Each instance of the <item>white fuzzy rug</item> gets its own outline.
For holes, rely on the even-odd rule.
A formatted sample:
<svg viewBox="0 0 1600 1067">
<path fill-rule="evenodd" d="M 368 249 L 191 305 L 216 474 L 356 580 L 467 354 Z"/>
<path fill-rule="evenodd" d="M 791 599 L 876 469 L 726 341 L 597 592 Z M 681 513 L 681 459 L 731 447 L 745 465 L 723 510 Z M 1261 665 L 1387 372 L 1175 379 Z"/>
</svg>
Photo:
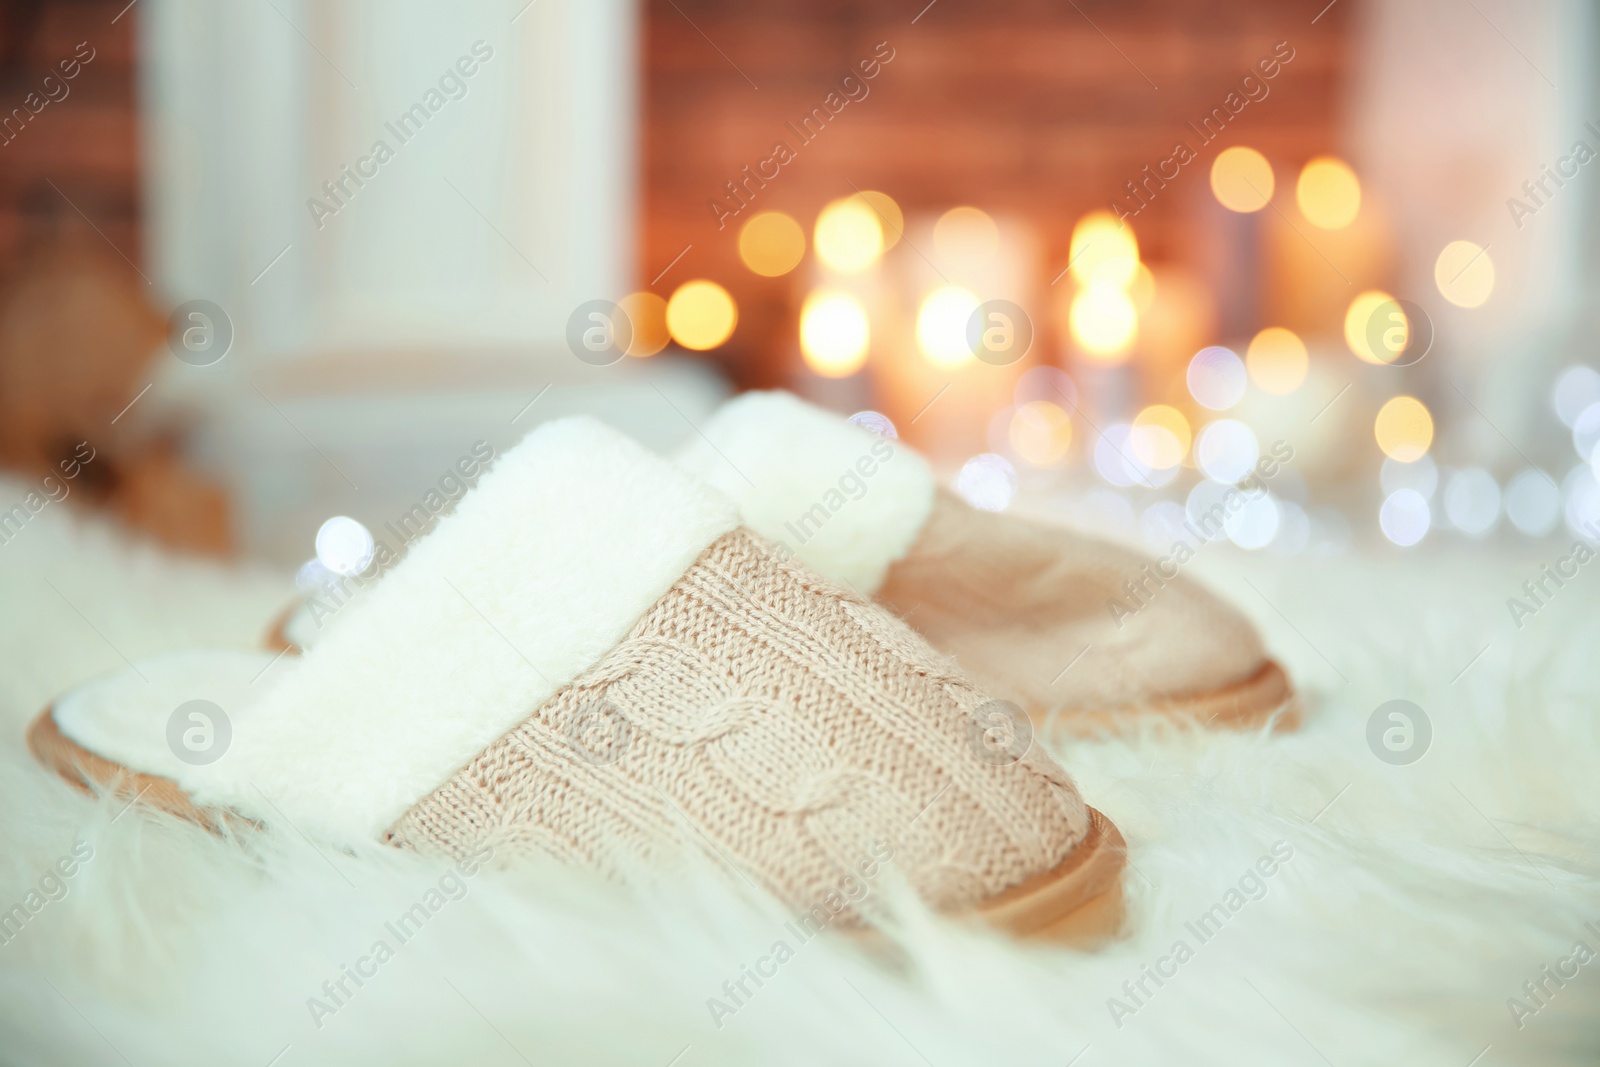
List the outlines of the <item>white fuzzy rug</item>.
<svg viewBox="0 0 1600 1067">
<path fill-rule="evenodd" d="M 1088 798 L 1120 825 L 1131 845 L 1129 936 L 1095 955 L 1017 943 L 908 912 L 879 945 L 824 935 L 804 945 L 717 1027 L 706 1003 L 787 934 L 773 905 L 708 877 L 631 894 L 549 866 L 485 871 L 458 882 L 432 862 L 379 849 L 358 857 L 315 849 L 289 830 L 231 841 L 111 800 L 90 801 L 35 767 L 22 747 L 23 724 L 58 691 L 131 658 L 198 643 L 249 646 L 289 588 L 286 577 L 173 561 L 50 505 L 0 555 L 0 912 L 39 890 L 45 903 L 0 950 L 0 1061 L 10 1064 L 633 1064 L 655 1067 L 753 1063 L 1358 1065 L 1593 1064 L 1600 1060 L 1600 957 L 1600 892 L 1600 568 L 1587 568 L 1517 632 L 1504 602 L 1561 550 L 1552 545 L 1519 559 L 1449 550 L 1315 560 L 1244 556 L 1218 546 L 1194 566 L 1249 610 L 1313 701 L 1304 731 L 1288 738 L 1216 735 L 1053 746 Z M 1382 701 L 1416 700 L 1433 720 L 1432 749 L 1410 767 L 1381 763 L 1366 744 L 1367 717 Z M 374 973 L 315 1018 L 307 1002 L 336 980 L 441 880 L 451 898 Z M 1202 941 L 1189 925 L 1219 902 L 1229 916 Z M 1293 855 L 1262 879 L 1251 873 L 1274 846 Z"/>
</svg>

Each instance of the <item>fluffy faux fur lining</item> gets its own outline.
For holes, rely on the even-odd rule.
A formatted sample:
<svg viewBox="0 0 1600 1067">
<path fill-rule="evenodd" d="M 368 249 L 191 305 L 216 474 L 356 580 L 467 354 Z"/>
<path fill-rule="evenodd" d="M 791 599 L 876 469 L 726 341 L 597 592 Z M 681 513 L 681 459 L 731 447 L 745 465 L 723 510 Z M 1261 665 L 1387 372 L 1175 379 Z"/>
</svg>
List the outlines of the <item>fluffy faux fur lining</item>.
<svg viewBox="0 0 1600 1067">
<path fill-rule="evenodd" d="M 745 525 L 782 546 L 821 574 L 870 595 L 881 585 L 890 565 L 908 553 L 932 510 L 936 484 L 926 460 L 908 448 L 780 391 L 747 393 L 725 404 L 678 455 L 678 464 L 740 502 Z"/>
<path fill-rule="evenodd" d="M 377 585 L 342 609 L 342 617 L 303 658 L 285 656 L 253 687 L 262 691 L 229 714 L 233 734 L 226 754 L 206 766 L 175 765 L 178 784 L 201 804 L 215 804 L 337 842 L 373 838 L 617 643 L 714 540 L 738 525 L 734 504 L 598 421 L 574 417 L 544 424 L 507 452 L 471 493 Z M 101 752 L 120 761 L 127 753 Z"/>
</svg>

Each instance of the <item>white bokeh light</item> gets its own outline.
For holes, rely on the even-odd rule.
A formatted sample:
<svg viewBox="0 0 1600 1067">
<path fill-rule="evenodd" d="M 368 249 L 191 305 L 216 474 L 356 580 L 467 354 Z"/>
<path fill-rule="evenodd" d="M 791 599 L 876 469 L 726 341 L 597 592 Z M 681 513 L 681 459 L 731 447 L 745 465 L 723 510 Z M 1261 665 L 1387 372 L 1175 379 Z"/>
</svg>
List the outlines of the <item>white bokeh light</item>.
<svg viewBox="0 0 1600 1067">
<path fill-rule="evenodd" d="M 1600 402 L 1600 372 L 1586 365 L 1576 365 L 1566 369 L 1558 376 L 1552 390 L 1551 399 L 1554 410 L 1564 425 L 1572 427 L 1585 409 Z"/>
<path fill-rule="evenodd" d="M 1013 465 L 1003 457 L 992 453 L 984 453 L 969 459 L 962 467 L 956 479 L 956 491 L 973 507 L 992 512 L 1004 511 L 1013 502 L 1017 487 L 1017 477 Z"/>
<path fill-rule="evenodd" d="M 1504 506 L 1507 517 L 1520 532 L 1530 536 L 1543 536 L 1549 533 L 1559 520 L 1562 508 L 1562 493 L 1543 472 L 1533 468 L 1527 468 L 1513 477 L 1507 485 L 1504 496 Z"/>
<path fill-rule="evenodd" d="M 1140 459 L 1133 442 L 1134 427 L 1127 423 L 1117 423 L 1108 427 L 1096 441 L 1093 451 L 1093 461 L 1096 471 L 1109 484 L 1123 488 L 1137 486 L 1148 488 L 1166 485 L 1175 479 L 1179 468 L 1155 470 Z"/>
<path fill-rule="evenodd" d="M 1186 513 L 1183 506 L 1173 501 L 1157 501 L 1145 509 L 1139 520 L 1139 526 L 1142 537 L 1149 546 L 1164 551 L 1181 539 L 1187 541 L 1185 526 Z"/>
<path fill-rule="evenodd" d="M 371 564 L 375 549 L 374 537 L 362 523 L 348 516 L 335 516 L 324 522 L 316 534 L 315 547 L 318 561 L 330 571 L 340 575 L 351 576 L 361 573 Z"/>
<path fill-rule="evenodd" d="M 1583 465 L 1573 469 L 1563 481 L 1564 513 L 1567 526 L 1574 534 L 1591 539 L 1600 539 L 1600 481 L 1596 480 L 1592 468 Z"/>
<path fill-rule="evenodd" d="M 1207 479 L 1199 482 L 1192 488 L 1185 502 L 1185 511 L 1195 532 L 1211 541 L 1226 536 L 1221 518 L 1226 515 L 1226 501 L 1240 491 L 1228 485 Z"/>
<path fill-rule="evenodd" d="M 314 558 L 305 562 L 298 570 L 295 579 L 295 587 L 302 595 L 311 596 L 322 590 L 328 583 L 338 577 L 318 559 Z"/>
<path fill-rule="evenodd" d="M 1191 396 L 1204 407 L 1214 410 L 1224 410 L 1232 407 L 1243 398 L 1248 382 L 1248 373 L 1245 363 L 1232 350 L 1219 346 L 1201 349 L 1190 361 L 1187 372 L 1187 383 Z"/>
<path fill-rule="evenodd" d="M 1294 556 L 1306 551 L 1310 543 L 1311 533 L 1311 523 L 1306 511 L 1293 501 L 1279 500 L 1280 520 L 1277 534 L 1268 548 L 1273 554 L 1283 556 Z"/>
<path fill-rule="evenodd" d="M 1572 436 L 1574 447 L 1579 457 L 1587 462 L 1594 453 L 1596 446 L 1600 444 L 1600 401 L 1585 408 L 1577 417 L 1572 427 Z"/>
<path fill-rule="evenodd" d="M 1419 543 L 1427 533 L 1431 523 L 1431 512 L 1426 498 L 1413 489 L 1401 489 L 1389 495 L 1382 504 L 1379 515 L 1380 528 L 1387 539 L 1403 548 Z"/>
<path fill-rule="evenodd" d="M 1472 537 L 1480 537 L 1492 532 L 1498 523 L 1501 509 L 1501 494 L 1499 485 L 1489 472 L 1480 468 L 1465 468 L 1451 472 L 1446 481 L 1443 497 L 1445 515 L 1454 528 Z"/>
<path fill-rule="evenodd" d="M 1224 525 L 1228 538 L 1238 547 L 1254 550 L 1263 548 L 1270 544 L 1278 532 L 1281 520 L 1280 507 L 1269 492 L 1247 494 L 1244 504 L 1226 516 Z"/>
<path fill-rule="evenodd" d="M 848 421 L 853 424 L 885 438 L 893 440 L 898 438 L 898 433 L 892 421 L 885 415 L 874 410 L 865 410 L 850 416 Z"/>
<path fill-rule="evenodd" d="M 1413 489 L 1424 497 L 1431 499 L 1436 491 L 1439 479 L 1438 469 L 1431 457 L 1425 454 L 1413 462 L 1403 463 L 1388 457 L 1383 462 L 1380 473 L 1380 487 L 1386 496 L 1405 488 Z"/>
<path fill-rule="evenodd" d="M 1260 456 L 1259 445 L 1254 432 L 1244 423 L 1231 419 L 1221 419 L 1207 425 L 1201 432 L 1195 444 L 1196 463 L 1204 474 L 1218 482 L 1236 483 L 1250 474 Z"/>
</svg>

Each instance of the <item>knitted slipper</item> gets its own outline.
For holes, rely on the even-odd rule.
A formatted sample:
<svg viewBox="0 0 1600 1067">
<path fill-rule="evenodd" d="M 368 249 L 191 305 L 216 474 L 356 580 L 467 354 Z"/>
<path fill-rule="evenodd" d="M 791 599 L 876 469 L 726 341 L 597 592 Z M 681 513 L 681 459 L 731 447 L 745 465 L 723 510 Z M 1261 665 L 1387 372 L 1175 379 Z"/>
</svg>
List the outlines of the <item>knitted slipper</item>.
<svg viewBox="0 0 1600 1067">
<path fill-rule="evenodd" d="M 1011 932 L 1104 935 L 1119 923 L 1124 845 L 1114 826 L 1085 804 L 1068 776 L 988 697 L 900 621 L 809 571 L 739 525 L 734 504 L 678 469 L 590 419 L 546 423 L 503 457 L 454 511 L 341 616 L 304 657 L 194 652 L 131 666 L 58 699 L 29 729 L 29 746 L 43 763 L 72 780 L 133 794 L 212 826 L 231 818 L 284 826 L 338 846 L 371 839 L 453 855 L 532 850 L 616 875 L 692 853 L 732 867 L 798 911 L 846 925 L 862 921 L 861 898 L 887 861 L 928 905 L 953 914 L 977 913 Z"/>
<path fill-rule="evenodd" d="M 1298 725 L 1297 703 L 1284 671 L 1267 657 L 1257 633 L 1245 618 L 1190 578 L 1129 550 L 1051 526 L 975 509 L 936 485 L 927 461 L 912 450 L 781 392 L 753 392 L 726 403 L 679 456 L 680 465 L 740 502 L 745 525 L 785 547 L 804 563 L 898 613 L 940 650 L 952 654 L 981 687 L 1020 704 L 1041 721 L 1059 715 L 1069 731 L 1098 732 L 1152 720 L 1251 728 L 1270 723 L 1281 729 Z"/>
</svg>

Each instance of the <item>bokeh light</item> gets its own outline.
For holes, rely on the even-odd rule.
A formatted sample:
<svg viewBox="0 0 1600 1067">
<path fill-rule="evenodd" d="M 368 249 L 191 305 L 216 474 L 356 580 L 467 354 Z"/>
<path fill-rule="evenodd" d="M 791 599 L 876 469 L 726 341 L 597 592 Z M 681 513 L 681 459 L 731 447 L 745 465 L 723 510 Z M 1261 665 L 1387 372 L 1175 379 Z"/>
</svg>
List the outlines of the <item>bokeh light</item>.
<svg viewBox="0 0 1600 1067">
<path fill-rule="evenodd" d="M 371 564 L 375 553 L 375 541 L 369 530 L 356 519 L 343 515 L 330 518 L 321 525 L 315 537 L 316 560 L 327 570 L 339 575 L 352 576 L 361 573 Z"/>
<path fill-rule="evenodd" d="M 1434 270 L 1435 281 L 1440 293 L 1451 303 L 1464 308 L 1477 308 L 1487 301 L 1494 288 L 1495 273 L 1492 261 L 1486 249 L 1470 241 L 1459 240 L 1448 243 L 1437 257 Z"/>
<path fill-rule="evenodd" d="M 885 247 L 883 227 L 879 215 L 872 207 L 857 196 L 833 201 L 823 208 L 815 224 L 813 243 L 818 258 L 828 269 L 842 273 L 856 273 L 873 265 L 881 256 Z"/>
<path fill-rule="evenodd" d="M 1275 181 L 1271 165 L 1259 151 L 1245 146 L 1236 146 L 1221 151 L 1213 162 L 1210 176 L 1211 188 L 1218 201 L 1229 210 L 1242 213 L 1256 212 L 1266 206 L 1274 193 Z"/>
<path fill-rule="evenodd" d="M 1133 427 L 1128 423 L 1116 423 L 1107 427 L 1094 443 L 1093 462 L 1096 472 L 1109 484 L 1123 488 L 1137 486 L 1152 488 L 1170 483 L 1176 476 L 1178 467 L 1158 471 L 1141 460 L 1132 445 Z"/>
<path fill-rule="evenodd" d="M 1294 556 L 1306 551 L 1311 541 L 1312 529 L 1311 521 L 1305 510 L 1295 502 L 1277 499 L 1277 503 L 1280 513 L 1279 529 L 1269 548 L 1274 554 L 1282 556 Z"/>
<path fill-rule="evenodd" d="M 1586 365 L 1579 364 L 1566 368 L 1557 378 L 1552 388 L 1551 399 L 1552 406 L 1558 417 L 1565 426 L 1572 427 L 1585 409 L 1600 402 L 1600 372 Z"/>
<path fill-rule="evenodd" d="M 959 367 L 973 360 L 974 355 L 967 339 L 967 323 L 981 302 L 970 290 L 957 286 L 944 286 L 929 293 L 920 306 L 917 318 L 916 333 L 919 348 L 930 362 L 945 369 Z"/>
<path fill-rule="evenodd" d="M 1432 498 L 1437 489 L 1439 478 L 1438 468 L 1430 456 L 1423 455 L 1411 462 L 1404 462 L 1391 458 L 1384 458 L 1380 473 L 1380 486 L 1385 496 L 1404 488 L 1410 488 L 1426 498 Z"/>
<path fill-rule="evenodd" d="M 301 565 L 297 572 L 294 580 L 297 591 L 308 597 L 316 594 L 325 588 L 338 577 L 323 564 L 320 559 L 313 557 Z"/>
<path fill-rule="evenodd" d="M 898 439 L 898 432 L 893 422 L 886 415 L 874 410 L 865 410 L 851 415 L 848 420 L 852 424 L 867 430 L 880 436 L 892 440 Z"/>
<path fill-rule="evenodd" d="M 1400 306 L 1389 294 L 1379 290 L 1368 290 L 1357 295 L 1347 309 L 1344 324 L 1345 340 L 1352 353 L 1365 362 L 1373 364 L 1386 365 L 1405 349 L 1410 337 L 1410 324 Z M 1399 321 L 1383 323 L 1382 330 L 1399 329 L 1401 334 L 1393 339 L 1399 344 L 1384 346 L 1382 351 L 1376 351 L 1370 346 L 1369 335 L 1374 314 L 1387 306 L 1386 315 Z"/>
<path fill-rule="evenodd" d="M 667 301 L 654 292 L 642 291 L 627 295 L 618 303 L 627 316 L 632 328 L 632 336 L 626 351 L 627 356 L 645 358 L 660 352 L 670 340 L 666 319 Z"/>
<path fill-rule="evenodd" d="M 1600 401 L 1585 408 L 1573 422 L 1571 435 L 1574 448 L 1579 458 L 1587 461 L 1593 454 L 1594 450 L 1600 443 Z"/>
<path fill-rule="evenodd" d="M 666 310 L 666 325 L 672 339 L 685 348 L 698 351 L 710 350 L 724 343 L 732 334 L 737 322 L 737 309 L 733 299 L 726 289 L 714 282 L 697 278 L 680 285 L 668 300 Z"/>
<path fill-rule="evenodd" d="M 1207 478 L 1198 482 L 1190 491 L 1185 502 L 1185 510 L 1194 532 L 1208 540 L 1219 540 L 1227 535 L 1220 519 L 1227 514 L 1227 503 L 1239 492 L 1232 486 Z"/>
<path fill-rule="evenodd" d="M 1246 363 L 1250 379 L 1263 390 L 1274 395 L 1286 395 L 1298 389 L 1305 382 L 1309 368 L 1309 358 L 1306 346 L 1294 332 L 1282 327 L 1267 327 L 1256 334 L 1249 344 L 1246 355 Z"/>
<path fill-rule="evenodd" d="M 999 512 L 1009 507 L 1016 494 L 1017 480 L 1015 469 L 1004 457 L 990 452 L 972 457 L 964 464 L 957 475 L 956 488 L 958 494 L 972 506 L 981 510 Z"/>
<path fill-rule="evenodd" d="M 1528 468 L 1521 471 L 1510 480 L 1505 490 L 1504 505 L 1506 516 L 1519 531 L 1530 536 L 1544 536 L 1553 529 L 1560 517 L 1562 506 L 1562 492 L 1545 473 L 1535 468 Z"/>
<path fill-rule="evenodd" d="M 1079 285 L 1102 284 L 1125 286 L 1132 281 L 1140 264 L 1137 240 L 1131 225 L 1120 221 L 1108 212 L 1098 211 L 1082 216 L 1074 226 L 1069 251 L 1070 272 Z"/>
<path fill-rule="evenodd" d="M 1151 547 L 1164 553 L 1180 540 L 1188 540 L 1185 522 L 1187 517 L 1183 506 L 1169 500 L 1160 500 L 1148 506 L 1139 517 L 1139 527 L 1142 538 Z"/>
<path fill-rule="evenodd" d="M 1270 493 L 1260 492 L 1246 495 L 1244 502 L 1236 510 L 1228 512 L 1224 520 L 1224 530 L 1230 541 L 1239 547 L 1252 550 L 1262 549 L 1272 543 L 1279 530 L 1281 515 L 1279 504 Z"/>
<path fill-rule="evenodd" d="M 885 251 L 895 246 L 903 236 L 904 224 L 903 212 L 897 203 L 887 194 L 873 189 L 860 192 L 857 196 L 877 213 L 883 233 L 883 247 Z"/>
<path fill-rule="evenodd" d="M 1201 432 L 1195 444 L 1195 463 L 1206 476 L 1218 482 L 1230 484 L 1239 482 L 1251 473 L 1260 456 L 1259 444 L 1253 431 L 1244 423 L 1231 419 L 1221 419 L 1207 425 Z"/>
<path fill-rule="evenodd" d="M 1192 434 L 1188 421 L 1180 411 L 1168 405 L 1152 405 L 1142 410 L 1134 421 L 1130 443 L 1138 459 L 1152 469 L 1161 470 L 1178 466 L 1188 453 L 1192 440 Z"/>
<path fill-rule="evenodd" d="M 1017 456 L 1035 467 L 1046 467 L 1058 464 L 1066 455 L 1072 442 L 1072 426 L 1068 413 L 1055 403 L 1040 400 L 1019 405 L 1012 414 L 1009 427 L 1009 443 Z"/>
<path fill-rule="evenodd" d="M 1201 405 L 1212 410 L 1225 410 L 1234 406 L 1243 398 L 1248 382 L 1248 373 L 1245 365 L 1232 350 L 1218 346 L 1204 348 L 1192 358 L 1187 369 L 1186 379 L 1190 395 Z"/>
<path fill-rule="evenodd" d="M 1342 161 L 1329 155 L 1311 159 L 1301 171 L 1296 188 L 1296 198 L 1301 214 L 1316 227 L 1329 230 L 1343 229 L 1352 223 L 1358 215 L 1361 202 L 1360 182 L 1352 169 Z"/>
<path fill-rule="evenodd" d="M 1069 316 L 1069 328 L 1074 340 L 1094 361 L 1105 363 L 1122 363 L 1137 334 L 1137 312 L 1128 294 L 1117 285 L 1096 282 L 1089 285 L 1077 292 L 1072 301 Z"/>
<path fill-rule="evenodd" d="M 822 290 L 810 294 L 803 305 L 800 318 L 800 342 L 802 355 L 808 367 L 823 377 L 840 378 L 856 373 L 865 363 L 869 349 L 870 333 L 867 312 L 859 300 L 846 293 Z"/>
<path fill-rule="evenodd" d="M 989 215 L 976 207 L 958 206 L 943 213 L 935 224 L 933 234 L 935 254 L 939 261 L 950 263 L 988 262 L 994 258 L 999 249 L 999 237 L 997 225 Z"/>
<path fill-rule="evenodd" d="M 1431 524 L 1431 512 L 1428 502 L 1422 495 L 1411 489 L 1402 489 L 1386 497 L 1380 509 L 1379 523 L 1384 536 L 1393 543 L 1402 547 L 1409 547 L 1418 543 L 1426 536 Z"/>
<path fill-rule="evenodd" d="M 1402 463 L 1414 462 L 1426 454 L 1432 443 L 1434 430 L 1432 418 L 1426 406 L 1413 397 L 1402 395 L 1390 399 L 1380 409 L 1374 423 L 1374 436 L 1381 450 L 1388 456 Z"/>
<path fill-rule="evenodd" d="M 754 215 L 741 229 L 738 244 L 739 254 L 745 265 L 756 274 L 768 277 L 776 277 L 787 273 L 800 263 L 805 253 L 805 234 L 799 223 L 789 215 L 775 210 Z"/>
<path fill-rule="evenodd" d="M 1499 520 L 1501 508 L 1501 493 L 1499 485 L 1489 472 L 1480 468 L 1465 468 L 1451 472 L 1446 481 L 1443 497 L 1445 514 L 1452 526 L 1471 537 L 1481 537 L 1493 531 Z"/>
<path fill-rule="evenodd" d="M 1565 520 L 1570 531 L 1574 534 L 1592 541 L 1600 538 L 1600 482 L 1595 479 L 1593 470 L 1587 466 L 1580 466 L 1569 472 L 1563 486 Z"/>
</svg>

